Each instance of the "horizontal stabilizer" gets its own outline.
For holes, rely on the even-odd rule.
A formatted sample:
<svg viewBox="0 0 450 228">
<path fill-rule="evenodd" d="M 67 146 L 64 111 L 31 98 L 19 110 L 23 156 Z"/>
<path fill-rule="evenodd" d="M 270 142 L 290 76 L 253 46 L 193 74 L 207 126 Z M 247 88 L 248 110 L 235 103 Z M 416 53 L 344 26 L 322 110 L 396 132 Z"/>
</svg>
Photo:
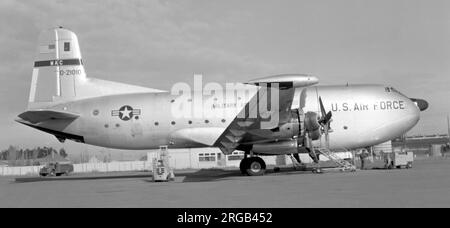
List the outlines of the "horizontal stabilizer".
<svg viewBox="0 0 450 228">
<path fill-rule="evenodd" d="M 62 111 L 43 109 L 39 109 L 41 110 L 32 110 L 22 113 L 17 117 L 19 117 L 24 120 L 34 124 L 41 122 L 47 121 L 48 120 L 65 119 L 69 120 L 78 118 L 79 116 L 78 114 Z"/>
</svg>

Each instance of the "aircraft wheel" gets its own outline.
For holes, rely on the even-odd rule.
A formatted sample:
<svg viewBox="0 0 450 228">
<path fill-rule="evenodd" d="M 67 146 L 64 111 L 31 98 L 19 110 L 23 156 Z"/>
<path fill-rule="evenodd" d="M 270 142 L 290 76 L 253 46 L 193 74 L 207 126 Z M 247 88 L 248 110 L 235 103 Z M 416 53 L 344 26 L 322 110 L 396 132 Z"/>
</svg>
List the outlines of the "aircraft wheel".
<svg viewBox="0 0 450 228">
<path fill-rule="evenodd" d="M 408 162 L 406 166 L 407 170 L 408 169 L 412 168 L 412 163 L 410 162 Z"/>
<path fill-rule="evenodd" d="M 246 174 L 247 164 L 249 159 L 247 158 L 243 158 L 240 163 L 240 166 L 239 167 L 242 174 Z"/>
<path fill-rule="evenodd" d="M 246 164 L 246 171 L 247 175 L 252 176 L 259 176 L 264 175 L 266 169 L 266 165 L 264 161 L 264 160 L 259 157 L 253 157 L 249 158 L 247 163 Z"/>
<path fill-rule="evenodd" d="M 312 172 L 316 174 L 322 174 L 323 172 L 321 168 L 315 168 L 315 170 L 314 168 Z"/>
</svg>

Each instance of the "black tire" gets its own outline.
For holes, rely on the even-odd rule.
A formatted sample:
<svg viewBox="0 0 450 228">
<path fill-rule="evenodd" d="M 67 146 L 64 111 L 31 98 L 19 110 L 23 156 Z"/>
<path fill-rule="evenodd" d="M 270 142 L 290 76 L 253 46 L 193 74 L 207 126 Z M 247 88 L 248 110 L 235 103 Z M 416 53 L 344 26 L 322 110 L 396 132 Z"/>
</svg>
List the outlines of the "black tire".
<svg viewBox="0 0 450 228">
<path fill-rule="evenodd" d="M 246 162 L 246 171 L 247 175 L 252 176 L 259 176 L 264 175 L 264 174 L 266 170 L 266 165 L 264 161 L 264 160 L 259 157 L 252 157 L 248 159 L 248 162 Z"/>
<path fill-rule="evenodd" d="M 410 162 L 408 162 L 406 166 L 407 170 L 408 169 L 412 168 L 412 163 Z"/>
<path fill-rule="evenodd" d="M 239 167 L 242 174 L 246 174 L 247 164 L 249 159 L 247 158 L 245 158 L 241 160 L 240 165 Z"/>
<path fill-rule="evenodd" d="M 314 169 L 313 173 L 320 174 L 324 173 L 323 172 L 321 168 L 317 168 L 315 169 Z"/>
</svg>

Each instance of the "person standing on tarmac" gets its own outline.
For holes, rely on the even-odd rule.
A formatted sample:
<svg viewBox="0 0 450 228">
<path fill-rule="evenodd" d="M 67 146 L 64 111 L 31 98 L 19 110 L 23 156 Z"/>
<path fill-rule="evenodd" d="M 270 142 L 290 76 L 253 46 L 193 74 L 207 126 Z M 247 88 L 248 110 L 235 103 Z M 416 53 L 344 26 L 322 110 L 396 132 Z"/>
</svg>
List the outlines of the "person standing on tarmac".
<svg viewBox="0 0 450 228">
<path fill-rule="evenodd" d="M 368 150 L 363 149 L 359 155 L 361 163 L 361 170 L 364 170 L 365 168 L 365 161 L 366 159 L 369 155 L 367 151 Z"/>
</svg>

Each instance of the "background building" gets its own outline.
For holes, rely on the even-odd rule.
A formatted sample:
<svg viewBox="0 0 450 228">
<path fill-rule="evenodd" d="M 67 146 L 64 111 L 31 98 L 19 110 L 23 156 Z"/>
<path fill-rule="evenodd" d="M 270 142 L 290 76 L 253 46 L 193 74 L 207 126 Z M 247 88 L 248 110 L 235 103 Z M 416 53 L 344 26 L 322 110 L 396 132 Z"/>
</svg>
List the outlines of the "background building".
<svg viewBox="0 0 450 228">
<path fill-rule="evenodd" d="M 438 134 L 434 135 L 428 135 L 410 136 L 402 137 L 392 140 L 392 146 L 395 152 L 400 150 L 411 151 L 417 156 L 441 156 L 449 150 L 445 148 L 449 146 L 449 136 L 446 134 Z"/>
</svg>

